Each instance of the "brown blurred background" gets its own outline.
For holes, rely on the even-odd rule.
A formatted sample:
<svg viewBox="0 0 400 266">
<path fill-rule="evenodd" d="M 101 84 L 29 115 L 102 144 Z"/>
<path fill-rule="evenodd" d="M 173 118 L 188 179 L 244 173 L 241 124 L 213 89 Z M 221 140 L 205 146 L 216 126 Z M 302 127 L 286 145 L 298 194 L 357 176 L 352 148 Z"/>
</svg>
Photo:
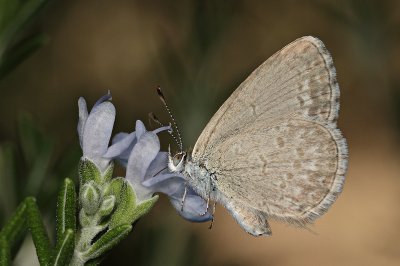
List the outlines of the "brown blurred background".
<svg viewBox="0 0 400 266">
<path fill-rule="evenodd" d="M 180 218 L 170 206 L 165 196 L 150 214 L 141 220 L 127 239 L 107 257 L 103 265 L 400 265 L 400 9 L 400 1 L 333 1 L 161 1 L 98 0 L 94 1 L 51 1 L 32 28 L 40 29 L 49 36 L 49 42 L 0 82 L 1 102 L 0 141 L 14 141 L 17 135 L 16 120 L 22 110 L 31 114 L 36 123 L 55 140 L 57 153 L 79 143 L 76 132 L 78 96 L 84 96 L 91 105 L 110 88 L 117 111 L 115 132 L 132 130 L 136 119 L 142 119 L 149 126 L 147 114 L 154 111 L 161 120 L 167 121 L 167 115 L 155 92 L 155 86 L 161 85 L 181 128 L 186 148 L 192 146 L 204 126 L 218 107 L 251 71 L 280 48 L 299 37 L 306 35 L 317 36 L 324 42 L 334 59 L 341 91 L 341 106 L 339 125 L 348 141 L 349 149 L 349 167 L 344 191 L 327 214 L 317 221 L 310 232 L 272 221 L 273 237 L 255 238 L 246 234 L 221 207 L 217 207 L 216 220 L 212 230 L 207 230 L 208 224 L 192 224 Z M 18 262 L 32 264 L 33 259 L 25 257 Z M 165 148 L 171 140 L 166 136 L 162 140 Z M 52 176 L 61 180 L 65 176 Z M 42 189 L 47 190 L 45 181 Z"/>
</svg>

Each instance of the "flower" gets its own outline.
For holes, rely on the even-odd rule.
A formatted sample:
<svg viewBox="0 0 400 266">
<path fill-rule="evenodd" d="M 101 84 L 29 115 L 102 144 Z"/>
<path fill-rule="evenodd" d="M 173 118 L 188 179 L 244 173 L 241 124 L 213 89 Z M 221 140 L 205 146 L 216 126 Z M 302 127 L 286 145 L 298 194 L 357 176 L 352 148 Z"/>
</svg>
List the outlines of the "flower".
<svg viewBox="0 0 400 266">
<path fill-rule="evenodd" d="M 174 207 L 182 217 L 190 221 L 201 222 L 211 220 L 212 216 L 208 210 L 206 201 L 194 192 L 194 190 L 187 186 L 185 178 L 182 174 L 169 172 L 167 165 L 168 157 L 167 152 L 160 152 L 160 143 L 157 134 L 166 130 L 170 130 L 169 126 L 159 128 L 153 131 L 147 131 L 143 123 L 139 120 L 136 122 L 135 131 L 128 133 L 122 133 L 116 134 L 112 140 L 112 146 L 109 145 L 116 114 L 114 105 L 110 102 L 112 94 L 108 93 L 99 99 L 95 104 L 89 114 L 87 108 L 85 99 L 81 97 L 78 102 L 79 112 L 78 133 L 81 147 L 83 152 L 82 159 L 92 161 L 102 174 L 107 170 L 112 160 L 117 159 L 126 169 L 126 179 L 133 188 L 139 203 L 150 199 L 154 193 L 159 192 L 166 194 Z M 186 194 L 182 210 L 182 201 L 185 191 L 186 188 Z"/>
<path fill-rule="evenodd" d="M 152 196 L 155 192 L 160 192 L 166 194 L 175 208 L 182 217 L 188 220 L 196 222 L 204 222 L 212 219 L 211 213 L 206 211 L 207 205 L 206 201 L 194 192 L 191 188 L 187 186 L 183 175 L 169 172 L 167 165 L 168 156 L 168 152 L 160 152 L 160 143 L 156 133 L 170 129 L 170 127 L 163 127 L 153 131 L 146 131 L 144 124 L 139 119 L 136 123 L 136 131 L 131 133 L 119 133 L 113 138 L 111 146 L 105 157 L 116 158 L 120 163 L 126 167 L 126 179 L 134 188 L 139 201 L 147 199 Z M 186 186 L 187 191 L 182 210 L 181 204 Z M 126 149 L 115 148 L 116 152 L 112 152 L 113 146 L 118 147 L 124 146 Z"/>
<path fill-rule="evenodd" d="M 79 98 L 78 104 L 79 108 L 79 118 L 78 127 L 77 127 L 80 143 L 83 153 L 82 159 L 87 159 L 93 162 L 99 169 L 102 173 L 106 170 L 110 163 L 111 160 L 102 156 L 107 152 L 115 119 L 115 113 L 116 113 L 114 105 L 109 101 L 112 98 L 110 92 L 99 99 L 95 104 L 89 114 L 88 112 L 86 102 L 83 97 Z"/>
</svg>

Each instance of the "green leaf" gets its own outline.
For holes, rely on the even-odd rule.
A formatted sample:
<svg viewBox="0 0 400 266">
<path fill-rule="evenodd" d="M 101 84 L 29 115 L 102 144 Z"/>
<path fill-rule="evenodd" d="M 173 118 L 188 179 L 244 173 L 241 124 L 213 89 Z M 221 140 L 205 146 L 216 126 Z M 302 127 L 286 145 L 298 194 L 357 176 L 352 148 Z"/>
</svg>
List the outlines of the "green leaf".
<svg viewBox="0 0 400 266">
<path fill-rule="evenodd" d="M 0 232 L 0 236 L 4 236 L 7 240 L 10 246 L 12 247 L 16 242 L 19 238 L 18 238 L 22 233 L 25 229 L 25 225 L 27 224 L 27 220 L 25 217 L 26 212 L 27 208 L 27 203 L 25 199 L 18 207 L 12 216 L 7 222 Z"/>
<path fill-rule="evenodd" d="M 156 195 L 151 198 L 147 200 L 142 202 L 138 205 L 137 206 L 132 213 L 132 217 L 131 218 L 132 222 L 131 223 L 135 222 L 138 219 L 148 213 L 157 201 L 159 197 L 160 196 Z"/>
<path fill-rule="evenodd" d="M 20 114 L 18 123 L 19 131 L 19 136 L 24 159 L 27 163 L 29 172 L 27 173 L 28 177 L 24 189 L 25 187 L 24 195 L 37 195 L 42 185 L 44 180 L 47 176 L 46 173 L 50 166 L 50 162 L 53 154 L 53 143 L 49 138 L 45 138 L 33 121 L 32 117 L 28 114 Z"/>
<path fill-rule="evenodd" d="M 126 179 L 121 177 L 118 177 L 113 179 L 109 182 L 103 192 L 104 196 L 111 195 L 115 196 L 117 203 L 121 200 L 120 199 L 121 191 L 126 184 Z"/>
<path fill-rule="evenodd" d="M 72 257 L 73 251 L 74 253 L 75 235 L 74 230 L 70 229 L 67 229 L 57 243 L 54 254 L 52 263 L 51 264 L 55 266 L 61 266 L 68 265 Z"/>
<path fill-rule="evenodd" d="M 0 222 L 5 217 L 10 217 L 16 208 L 17 207 L 16 184 L 16 179 L 17 181 L 15 170 L 15 154 L 13 145 L 10 143 L 6 143 L 0 146 L 0 208 Z"/>
<path fill-rule="evenodd" d="M 109 228 L 114 228 L 120 225 L 125 224 L 132 224 L 131 220 L 132 213 L 136 207 L 136 197 L 135 193 L 130 184 L 127 183 L 125 179 L 122 186 L 120 189 L 118 201 L 116 210 L 114 212 L 111 217 Z"/>
<path fill-rule="evenodd" d="M 101 174 L 99 170 L 95 164 L 89 160 L 87 159 L 81 159 L 79 163 L 79 167 L 78 169 L 81 186 L 84 184 L 88 183 L 89 181 L 93 181 L 96 183 L 101 183 Z"/>
<path fill-rule="evenodd" d="M 56 216 L 57 222 L 56 226 L 57 238 L 57 246 L 63 236 L 64 237 L 66 230 L 71 229 L 75 232 L 76 226 L 76 195 L 75 188 L 74 184 L 72 180 L 68 178 L 66 178 L 60 190 L 58 195 Z"/>
<path fill-rule="evenodd" d="M 10 248 L 8 244 L 7 240 L 5 236 L 0 235 L 0 266 L 7 266 L 11 265 L 11 259 Z"/>
<path fill-rule="evenodd" d="M 29 171 L 28 179 L 25 185 L 25 195 L 33 195 L 37 196 L 42 186 L 43 182 L 47 176 L 46 174 L 50 166 L 51 159 L 53 154 L 53 144 L 49 142 L 43 142 L 41 150 L 37 153 L 35 158 L 33 167 Z"/>
<path fill-rule="evenodd" d="M 40 33 L 33 36 L 31 36 L 21 41 L 15 46 L 4 54 L 0 66 L 0 80 L 4 77 L 35 52 L 42 46 L 48 42 L 49 38 L 47 35 Z"/>
<path fill-rule="evenodd" d="M 100 264 L 102 260 L 104 260 L 103 256 L 104 257 L 103 255 L 102 257 L 90 260 L 86 263 L 85 262 L 85 266 L 96 266 Z"/>
<path fill-rule="evenodd" d="M 27 1 L 19 2 L 23 4 L 21 4 L 13 15 L 7 22 L 0 35 L 0 51 L 5 50 L 12 39 L 25 25 L 41 8 L 48 0 L 31 0 Z"/>
<path fill-rule="evenodd" d="M 48 265 L 51 261 L 52 256 L 51 252 L 52 248 L 47 234 L 42 220 L 41 215 L 36 202 L 35 198 L 31 197 L 27 197 L 25 201 L 27 206 L 26 211 L 28 219 L 28 227 L 31 232 L 33 241 L 35 245 L 36 251 L 39 261 L 41 265 Z"/>
<path fill-rule="evenodd" d="M 106 170 L 103 176 L 102 177 L 103 182 L 111 181 L 112 177 L 114 170 L 114 163 L 112 162 L 110 162 L 110 164 Z"/>
<path fill-rule="evenodd" d="M 21 145 L 23 155 L 24 159 L 29 167 L 32 167 L 41 147 L 43 140 L 41 132 L 35 124 L 31 115 L 27 113 L 20 113 L 18 119 L 18 128 L 19 138 Z"/>
<path fill-rule="evenodd" d="M 125 224 L 131 224 L 139 218 L 149 212 L 152 207 L 157 200 L 159 195 L 157 195 L 147 200 L 142 202 L 138 206 L 135 192 L 131 185 L 125 182 L 121 190 L 120 198 L 116 209 L 114 213 L 112 214 L 109 226 L 109 228 L 114 228 L 120 225 Z"/>
<path fill-rule="evenodd" d="M 84 255 L 87 259 L 88 260 L 96 258 L 100 256 L 115 246 L 123 239 L 128 235 L 132 228 L 133 227 L 129 224 L 123 224 L 108 231 L 97 240 L 88 251 L 84 253 Z"/>
<path fill-rule="evenodd" d="M 1 0 L 0 1 L 0 31 L 3 31 L 4 28 L 7 24 L 13 17 L 18 9 L 19 1 Z"/>
</svg>

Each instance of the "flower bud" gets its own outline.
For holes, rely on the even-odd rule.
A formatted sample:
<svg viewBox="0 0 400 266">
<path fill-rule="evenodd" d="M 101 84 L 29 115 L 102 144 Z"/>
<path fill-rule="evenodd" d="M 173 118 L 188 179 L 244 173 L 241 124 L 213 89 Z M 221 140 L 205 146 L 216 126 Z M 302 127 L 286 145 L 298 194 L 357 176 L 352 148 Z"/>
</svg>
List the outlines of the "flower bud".
<svg viewBox="0 0 400 266">
<path fill-rule="evenodd" d="M 105 197 L 102 203 L 99 211 L 101 216 L 106 216 L 110 214 L 113 210 L 115 206 L 115 197 L 112 195 L 108 195 L 110 196 Z"/>
<path fill-rule="evenodd" d="M 82 207 L 88 215 L 92 215 L 96 213 L 99 208 L 101 201 L 101 197 L 99 191 L 94 184 L 94 183 L 91 182 L 84 185 L 83 185 L 80 196 Z"/>
<path fill-rule="evenodd" d="M 83 209 L 79 212 L 79 221 L 81 226 L 84 227 L 88 227 L 90 226 L 93 219 L 87 215 Z"/>
</svg>

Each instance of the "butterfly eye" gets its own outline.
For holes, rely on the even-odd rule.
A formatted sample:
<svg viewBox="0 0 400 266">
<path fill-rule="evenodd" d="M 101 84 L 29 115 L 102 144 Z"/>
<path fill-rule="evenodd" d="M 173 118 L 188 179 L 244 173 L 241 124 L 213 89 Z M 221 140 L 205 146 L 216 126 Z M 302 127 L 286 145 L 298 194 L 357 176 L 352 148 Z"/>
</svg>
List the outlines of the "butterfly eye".
<svg viewBox="0 0 400 266">
<path fill-rule="evenodd" d="M 174 165 L 178 165 L 183 159 L 185 155 L 183 152 L 179 152 L 181 153 L 177 153 L 173 158 L 173 161 Z"/>
</svg>

